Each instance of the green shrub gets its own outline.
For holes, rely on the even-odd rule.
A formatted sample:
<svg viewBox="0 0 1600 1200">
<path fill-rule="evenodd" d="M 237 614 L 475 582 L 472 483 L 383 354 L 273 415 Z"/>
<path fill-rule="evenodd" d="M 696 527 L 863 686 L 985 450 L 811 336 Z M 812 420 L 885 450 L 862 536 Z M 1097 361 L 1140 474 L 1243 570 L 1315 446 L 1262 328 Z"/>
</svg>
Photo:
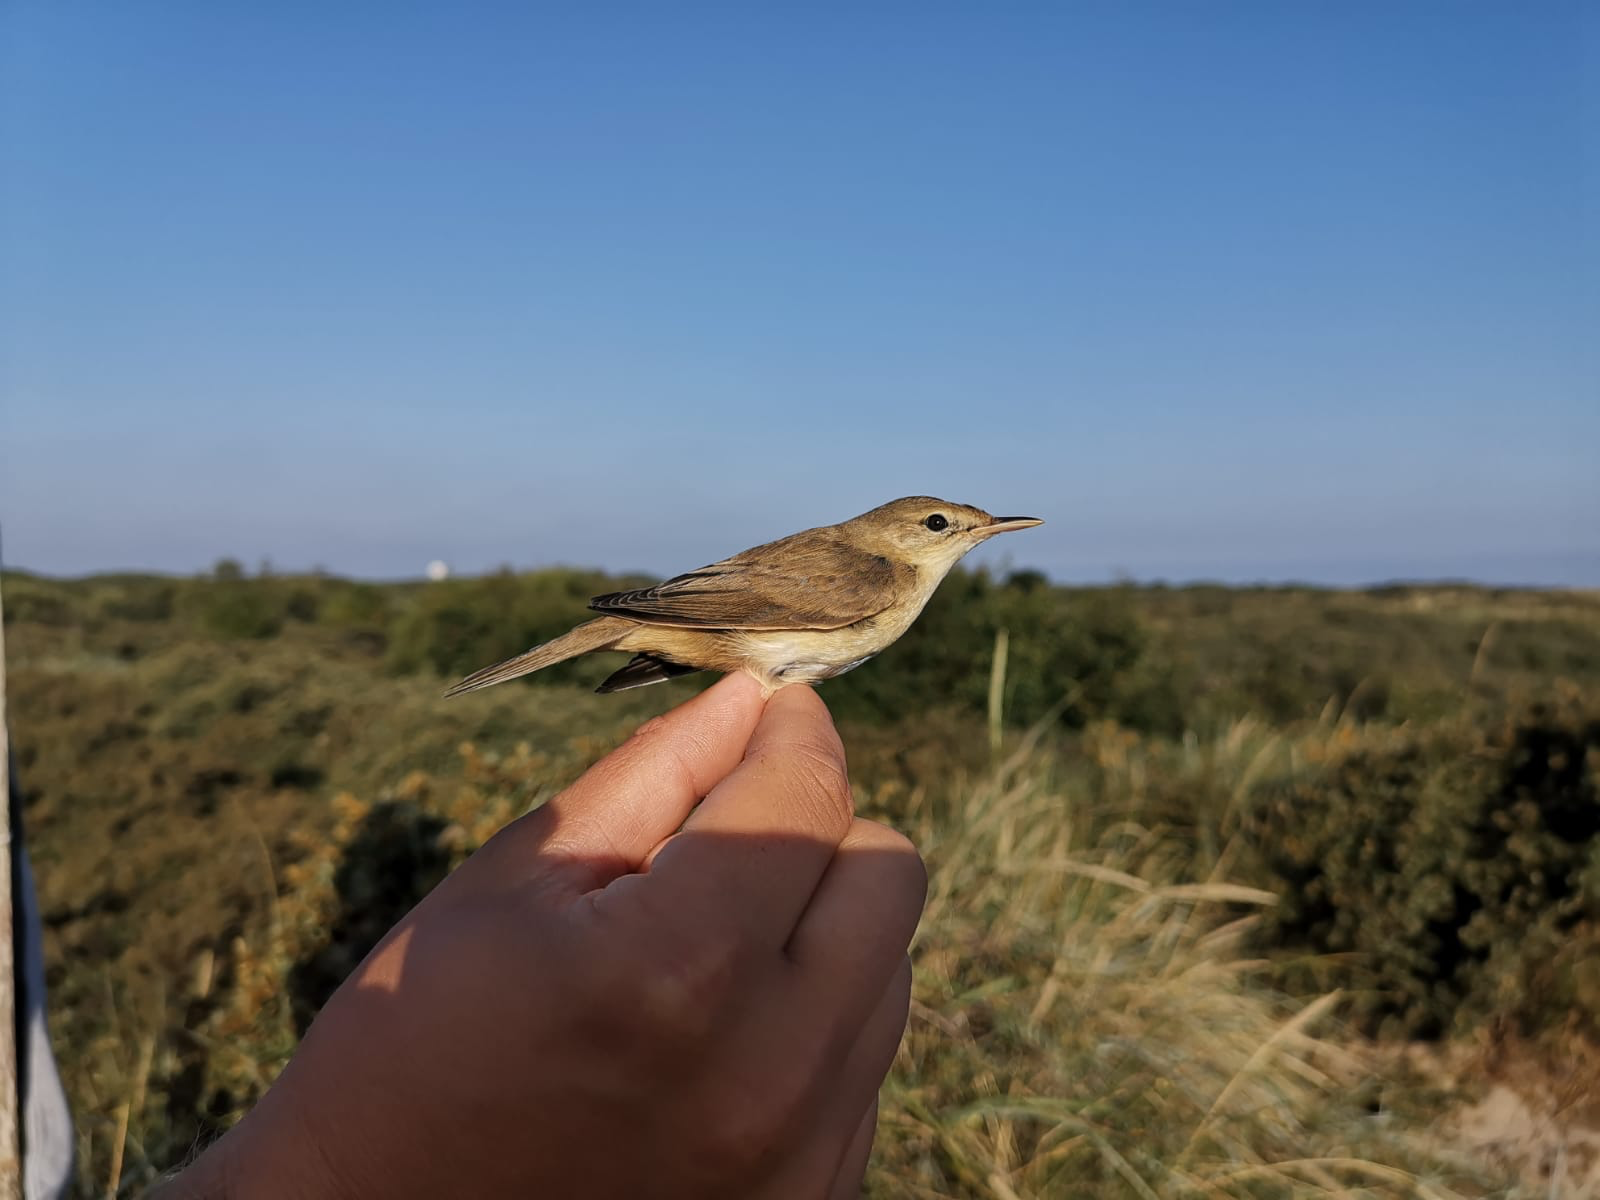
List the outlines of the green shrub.
<svg viewBox="0 0 1600 1200">
<path fill-rule="evenodd" d="M 1147 645 L 1144 632 L 1121 590 L 1072 592 L 1046 585 L 1036 573 L 1023 573 L 1002 581 L 983 571 L 951 573 L 912 628 L 873 662 L 827 685 L 826 698 L 837 716 L 886 722 L 932 707 L 952 707 L 978 716 L 985 712 L 997 632 L 1008 630 L 1009 642 L 1003 713 L 1011 724 L 1032 724 L 1061 706 L 1061 719 L 1073 727 L 1099 716 L 1123 716 L 1146 698 L 1148 678 L 1133 673 Z"/>
<path fill-rule="evenodd" d="M 315 623 L 319 619 L 322 600 L 321 592 L 311 582 L 297 582 L 288 586 L 284 594 L 283 610 L 288 619 L 308 623 Z"/>
<path fill-rule="evenodd" d="M 385 589 L 376 585 L 340 580 L 334 580 L 327 583 L 317 611 L 317 618 L 321 624 L 344 629 L 381 629 L 390 617 L 390 605 Z"/>
<path fill-rule="evenodd" d="M 70 627 L 84 618 L 81 596 L 68 585 L 26 574 L 8 570 L 3 574 L 3 603 L 5 624 L 31 623 L 56 628 Z"/>
<path fill-rule="evenodd" d="M 1600 961 L 1600 712 L 1571 693 L 1521 708 L 1486 728 L 1462 721 L 1356 739 L 1355 746 L 1257 791 L 1247 827 L 1264 872 L 1263 883 L 1284 897 L 1269 926 L 1272 941 L 1321 953 L 1354 954 L 1370 973 L 1373 987 L 1363 1006 L 1370 1021 L 1398 1032 L 1434 1037 L 1489 1015 L 1513 1015 L 1526 1027 L 1545 1027 L 1566 1019 L 1576 1003 L 1591 1028 L 1600 1033 L 1600 979 L 1591 979 L 1593 962 Z"/>
<path fill-rule="evenodd" d="M 153 576 L 120 576 L 97 580 L 93 596 L 95 614 L 103 619 L 150 623 L 164 622 L 172 619 L 179 590 L 179 581 Z"/>
<path fill-rule="evenodd" d="M 447 580 L 422 587 L 412 595 L 409 605 L 390 622 L 387 666 L 398 673 L 429 672 L 447 677 L 462 674 L 511 656 L 558 635 L 594 615 L 586 606 L 591 597 L 626 585 L 595 572 L 555 569 L 520 575 L 507 571 L 476 579 Z M 605 675 L 592 664 L 564 664 L 537 674 L 534 682 L 545 683 L 590 679 L 597 683 Z"/>
<path fill-rule="evenodd" d="M 285 610 L 275 590 L 262 581 L 220 579 L 205 587 L 200 604 L 201 622 L 208 631 L 220 637 L 261 639 L 275 636 L 282 627 Z"/>
</svg>

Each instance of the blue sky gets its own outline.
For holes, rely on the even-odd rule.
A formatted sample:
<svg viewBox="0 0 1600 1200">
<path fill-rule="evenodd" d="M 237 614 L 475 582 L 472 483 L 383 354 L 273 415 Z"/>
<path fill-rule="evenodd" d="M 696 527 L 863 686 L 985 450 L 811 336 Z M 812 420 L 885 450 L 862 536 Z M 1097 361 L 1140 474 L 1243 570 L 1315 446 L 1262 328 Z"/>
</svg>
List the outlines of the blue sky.
<svg viewBox="0 0 1600 1200">
<path fill-rule="evenodd" d="M 9 563 L 64 574 L 111 568 L 202 569 L 221 556 L 375 576 L 415 575 L 433 557 L 465 570 L 566 562 L 670 573 L 906 493 L 929 493 L 1050 522 L 989 552 L 1063 578 L 1306 579 L 1340 584 L 1406 576 L 1600 585 L 1600 393 L 1594 352 L 1600 45 L 1592 6 L 1557 2 L 683 6 L 113 4 L 11 0 L 0 39 L 0 515 Z"/>
</svg>

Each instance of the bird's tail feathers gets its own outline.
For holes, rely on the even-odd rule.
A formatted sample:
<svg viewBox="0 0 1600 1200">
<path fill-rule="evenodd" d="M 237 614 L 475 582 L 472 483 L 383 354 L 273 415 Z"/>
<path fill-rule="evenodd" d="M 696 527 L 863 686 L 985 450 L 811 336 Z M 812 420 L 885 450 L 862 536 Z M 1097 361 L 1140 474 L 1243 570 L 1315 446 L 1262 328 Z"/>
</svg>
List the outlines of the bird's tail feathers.
<svg viewBox="0 0 1600 1200">
<path fill-rule="evenodd" d="M 533 672 L 588 652 L 610 648 L 634 623 L 613 617 L 603 617 L 587 622 L 560 636 L 507 660 L 484 668 L 466 677 L 446 691 L 445 696 L 449 697 L 480 689 Z"/>
</svg>

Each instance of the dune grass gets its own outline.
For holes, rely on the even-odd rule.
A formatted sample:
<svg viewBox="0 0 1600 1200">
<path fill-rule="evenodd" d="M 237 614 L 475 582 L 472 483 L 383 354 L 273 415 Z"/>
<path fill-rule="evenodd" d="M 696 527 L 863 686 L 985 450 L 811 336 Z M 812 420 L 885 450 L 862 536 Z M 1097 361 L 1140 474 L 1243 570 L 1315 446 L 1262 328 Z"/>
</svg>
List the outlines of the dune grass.
<svg viewBox="0 0 1600 1200">
<path fill-rule="evenodd" d="M 868 1192 L 883 1197 L 1425 1197 L 1485 1195 L 1486 1182 L 1430 1139 L 1425 1123 L 1409 1126 L 1383 1110 L 1385 1084 L 1342 1034 L 1334 1014 L 1340 995 L 1289 996 L 1276 985 L 1273 965 L 1249 951 L 1252 927 L 1277 896 L 1226 879 L 1226 855 L 1199 850 L 1188 832 L 1141 818 L 1139 767 L 1114 731 L 1106 730 L 1093 774 L 1027 745 L 988 775 L 910 805 L 912 833 L 926 849 L 931 873 L 930 900 L 914 951 L 916 981 L 911 1024 L 884 1094 Z M 1259 751 L 1243 727 L 1221 739 L 1220 756 L 1244 779 Z"/>
<path fill-rule="evenodd" d="M 1592 696 L 1600 671 L 1600 596 L 1454 589 L 1308 590 L 1143 589 L 1092 595 L 973 578 L 885 660 L 822 691 L 841 721 L 860 810 L 907 831 L 930 862 L 930 901 L 917 941 L 913 1018 L 884 1094 L 869 1189 L 874 1197 L 1511 1196 L 1510 1185 L 1452 1157 L 1437 1127 L 1453 1096 L 1382 1076 L 1349 1023 L 1372 997 L 1396 1012 L 1397 982 L 1414 986 L 1447 1040 L 1524 1012 L 1533 992 L 1546 1026 L 1600 1012 L 1583 949 L 1599 923 L 1600 869 L 1582 873 L 1600 761 L 1600 728 L 1580 713 L 1526 724 L 1527 697 Z M 323 580 L 14 580 L 6 578 L 12 720 L 43 907 L 55 1039 L 78 1124 L 81 1196 L 133 1195 L 247 1110 L 288 1058 L 314 1009 L 385 929 L 497 828 L 566 783 L 652 713 L 685 697 L 683 685 L 599 698 L 567 679 L 440 703 L 441 672 L 500 628 L 493 602 L 536 604 L 544 584 L 491 579 L 443 593 Z M 1532 881 L 1445 938 L 1456 964 L 1435 978 L 1437 929 L 1462 916 L 1450 898 L 1499 895 L 1505 870 Z M 1039 625 L 1033 609 L 1091 610 L 1101 616 Z M 1066 684 L 1054 663 L 1066 650 L 1093 668 Z M 394 655 L 421 646 L 441 657 L 410 669 Z M 995 670 L 995 632 L 1009 623 L 1006 669 Z M 1060 713 L 1027 737 L 1009 722 Z"/>
</svg>

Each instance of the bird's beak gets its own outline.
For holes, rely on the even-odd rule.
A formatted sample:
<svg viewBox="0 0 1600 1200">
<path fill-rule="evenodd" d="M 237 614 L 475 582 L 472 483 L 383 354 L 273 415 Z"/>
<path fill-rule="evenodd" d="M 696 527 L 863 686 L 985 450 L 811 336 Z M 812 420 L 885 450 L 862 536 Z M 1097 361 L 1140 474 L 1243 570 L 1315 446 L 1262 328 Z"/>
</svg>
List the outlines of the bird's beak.
<svg viewBox="0 0 1600 1200">
<path fill-rule="evenodd" d="M 988 524 L 977 528 L 973 531 L 984 538 L 1001 533 L 1020 530 L 1041 525 L 1045 523 L 1041 519 L 1029 517 L 1003 517 L 994 519 Z"/>
</svg>

